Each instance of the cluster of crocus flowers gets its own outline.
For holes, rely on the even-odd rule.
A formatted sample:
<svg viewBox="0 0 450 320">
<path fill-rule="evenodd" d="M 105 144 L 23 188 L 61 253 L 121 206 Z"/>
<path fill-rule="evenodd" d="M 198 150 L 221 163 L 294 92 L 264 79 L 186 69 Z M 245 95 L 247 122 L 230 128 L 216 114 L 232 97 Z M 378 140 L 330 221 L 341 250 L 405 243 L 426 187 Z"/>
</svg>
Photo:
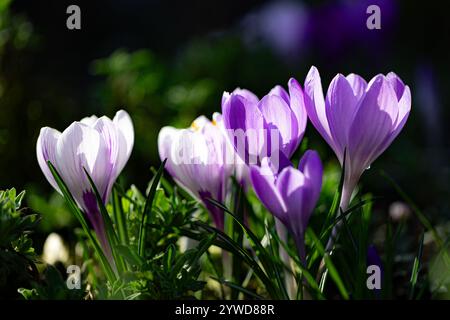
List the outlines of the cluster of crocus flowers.
<svg viewBox="0 0 450 320">
<path fill-rule="evenodd" d="M 395 73 L 375 76 L 368 84 L 361 76 L 353 74 L 345 76 L 338 74 L 332 81 L 324 99 L 320 77 L 316 68 L 312 67 L 305 80 L 304 92 L 297 80 L 290 78 L 287 91 L 278 85 L 261 99 L 246 89 L 237 89 L 230 93 L 224 92 L 222 99 L 222 114 L 214 113 L 212 121 L 203 116 L 197 118 L 189 128 L 179 129 L 172 127 L 162 127 L 158 137 L 158 147 L 161 160 L 167 159 L 166 169 L 177 183 L 205 206 L 218 229 L 224 229 L 224 212 L 208 200 L 223 202 L 228 198 L 232 175 L 247 189 L 250 184 L 263 204 L 278 220 L 282 222 L 295 240 L 301 261 L 305 262 L 304 234 L 310 217 L 320 196 L 323 171 L 321 160 L 315 151 L 308 150 L 301 159 L 297 170 L 293 167 L 290 160 L 302 140 L 308 118 L 333 150 L 345 170 L 344 182 L 340 208 L 345 211 L 348 207 L 352 193 L 365 169 L 386 150 L 405 125 L 411 108 L 411 94 L 409 89 Z M 59 173 L 79 206 L 87 216 L 107 254 L 110 249 L 105 233 L 105 228 L 94 194 L 84 170 L 88 172 L 100 193 L 103 201 L 107 203 L 113 184 L 128 160 L 134 141 L 134 133 L 131 120 L 125 111 L 119 111 L 113 119 L 91 117 L 72 124 L 63 133 L 51 128 L 42 128 L 37 143 L 37 157 L 42 170 L 50 183 L 56 190 L 60 191 L 47 165 L 47 160 L 51 162 Z"/>
<path fill-rule="evenodd" d="M 250 180 L 257 195 L 266 208 L 276 217 L 277 228 L 283 241 L 286 240 L 280 221 L 292 235 L 296 242 L 300 257 L 304 261 L 305 255 L 303 241 L 306 224 L 319 198 L 305 195 L 314 189 L 314 195 L 320 195 L 322 172 L 320 160 L 316 152 L 310 151 L 305 155 L 298 170 L 292 167 L 290 159 L 299 146 L 305 131 L 307 120 L 303 90 L 297 80 L 291 78 L 288 83 L 288 93 L 282 86 L 276 86 L 266 95 L 261 99 L 247 89 L 237 89 L 230 93 L 225 92 L 222 99 L 222 110 L 227 136 L 235 151 L 250 168 Z M 311 170 L 308 169 L 308 179 L 303 172 L 303 166 L 311 161 L 314 165 L 315 186 L 309 177 Z M 303 203 L 294 203 L 301 200 Z"/>
<path fill-rule="evenodd" d="M 106 255 L 111 259 L 111 249 L 106 236 L 105 227 L 97 202 L 96 197 L 85 171 L 87 171 L 95 184 L 105 205 L 108 200 L 114 183 L 128 160 L 134 144 L 134 131 L 132 122 L 127 112 L 120 109 L 112 120 L 105 116 L 98 118 L 94 116 L 85 118 L 78 122 L 74 122 L 66 129 L 62 133 L 50 127 L 45 127 L 41 129 L 37 142 L 36 149 L 38 162 L 49 183 L 61 194 L 59 187 L 50 170 L 47 161 L 51 162 L 63 180 L 77 204 L 83 211 L 94 229 Z"/>
</svg>

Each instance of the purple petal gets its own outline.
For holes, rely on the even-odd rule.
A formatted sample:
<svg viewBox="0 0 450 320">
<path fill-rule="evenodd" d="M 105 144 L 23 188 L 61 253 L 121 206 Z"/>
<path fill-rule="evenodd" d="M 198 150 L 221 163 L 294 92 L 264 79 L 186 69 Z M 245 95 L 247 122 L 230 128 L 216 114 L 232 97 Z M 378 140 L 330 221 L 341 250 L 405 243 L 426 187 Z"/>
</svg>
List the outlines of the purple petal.
<svg viewBox="0 0 450 320">
<path fill-rule="evenodd" d="M 369 87 L 365 96 L 362 100 L 349 132 L 349 143 L 348 147 L 349 153 L 349 164 L 353 167 L 348 174 L 353 173 L 356 177 L 373 162 L 378 154 L 386 149 L 386 140 L 392 131 L 393 126 L 396 121 L 398 113 L 398 104 L 395 92 L 384 76 L 380 75 L 370 81 Z"/>
<path fill-rule="evenodd" d="M 336 155 L 342 164 L 344 151 L 348 144 L 348 136 L 349 130 L 357 110 L 358 100 L 354 93 L 353 89 L 347 79 L 343 75 L 339 74 L 331 81 L 326 98 L 326 114 L 328 121 L 332 138 L 334 142 Z"/>
<path fill-rule="evenodd" d="M 297 120 L 294 114 L 286 103 L 281 97 L 274 95 L 267 95 L 259 102 L 258 106 L 269 128 L 274 130 L 276 135 L 280 136 L 281 140 L 276 138 L 272 141 L 278 141 L 282 144 L 277 148 L 271 145 L 271 149 L 279 149 L 288 157 L 290 157 L 297 147 L 299 142 L 297 139 L 298 133 Z"/>
<path fill-rule="evenodd" d="M 298 135 L 297 134 L 298 145 L 303 137 L 305 131 L 307 120 L 307 115 L 305 107 L 305 101 L 303 91 L 300 85 L 295 78 L 291 78 L 288 83 L 290 99 L 290 108 L 294 113 L 297 119 Z"/>
<path fill-rule="evenodd" d="M 398 100 L 400 100 L 403 95 L 405 89 L 405 85 L 401 79 L 393 72 L 391 72 L 386 75 L 386 78 L 393 88 L 394 89 Z"/>
<path fill-rule="evenodd" d="M 200 191 L 199 194 L 200 199 L 210 213 L 212 219 L 216 227 L 220 230 L 224 230 L 224 214 L 223 210 L 218 207 L 211 202 L 210 199 L 214 199 L 217 200 L 217 196 L 213 196 L 209 191 Z"/>
<path fill-rule="evenodd" d="M 253 93 L 250 91 L 246 89 L 236 88 L 233 92 L 233 94 L 242 96 L 243 97 L 250 103 L 252 104 L 256 104 L 259 102 L 259 98 Z"/>
<path fill-rule="evenodd" d="M 303 173 L 305 177 L 308 181 L 308 201 L 310 204 L 306 210 L 312 212 L 316 203 L 319 198 L 322 185 L 323 169 L 321 161 L 319 156 L 317 152 L 313 150 L 307 150 L 301 159 L 299 165 L 299 170 Z"/>
<path fill-rule="evenodd" d="M 224 124 L 228 136 L 239 156 L 248 164 L 257 164 L 260 153 L 268 146 L 265 145 L 266 141 L 265 131 L 266 125 L 263 116 L 258 108 L 256 104 L 249 103 L 246 99 L 239 95 L 231 94 L 230 98 L 222 105 L 222 112 Z"/>
<path fill-rule="evenodd" d="M 309 118 L 312 123 L 329 145 L 334 149 L 335 149 L 334 143 L 332 139 L 328 122 L 326 115 L 325 104 L 322 87 L 321 80 L 318 70 L 313 66 L 308 73 L 305 82 L 304 88 L 305 98 L 305 107 Z"/>
<path fill-rule="evenodd" d="M 409 115 L 411 107 L 411 95 L 409 87 L 405 86 L 404 92 L 398 104 L 398 116 L 396 121 L 393 127 L 391 132 L 382 144 L 378 148 L 374 154 L 374 158 L 377 158 L 393 141 L 398 135 L 405 125 Z"/>
<path fill-rule="evenodd" d="M 353 92 L 356 98 L 359 99 L 363 96 L 365 92 L 367 87 L 367 83 L 361 76 L 354 74 L 349 74 L 346 78 L 353 90 Z"/>
<path fill-rule="evenodd" d="M 269 93 L 269 95 L 275 95 L 283 99 L 286 103 L 288 106 L 290 103 L 290 97 L 289 95 L 283 87 L 279 85 L 276 85 Z"/>
<path fill-rule="evenodd" d="M 108 240 L 103 219 L 98 207 L 97 201 L 95 195 L 91 190 L 82 194 L 83 202 L 85 206 L 85 213 L 89 221 L 97 236 L 106 256 L 110 262 L 110 263 L 114 263 L 113 256 L 112 257 L 111 247 Z"/>
<path fill-rule="evenodd" d="M 307 202 L 309 200 L 306 196 L 305 189 L 306 179 L 303 173 L 292 167 L 288 167 L 283 169 L 276 181 L 276 185 L 277 189 L 285 203 L 287 208 L 287 211 L 285 215 L 278 218 L 297 236 L 303 234 L 310 216 L 311 212 L 306 210 L 309 206 Z"/>
<path fill-rule="evenodd" d="M 281 196 L 277 190 L 274 183 L 274 176 L 270 174 L 270 168 L 266 167 L 250 166 L 250 178 L 255 192 L 259 199 L 270 212 L 282 220 L 287 210 L 286 206 Z"/>
</svg>

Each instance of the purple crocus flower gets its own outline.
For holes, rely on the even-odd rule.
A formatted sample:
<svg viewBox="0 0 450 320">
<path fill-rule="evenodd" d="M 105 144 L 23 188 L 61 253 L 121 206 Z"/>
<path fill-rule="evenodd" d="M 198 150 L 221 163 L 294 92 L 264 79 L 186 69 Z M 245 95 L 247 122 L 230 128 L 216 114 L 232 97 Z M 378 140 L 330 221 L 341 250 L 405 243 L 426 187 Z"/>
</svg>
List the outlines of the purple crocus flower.
<svg viewBox="0 0 450 320">
<path fill-rule="evenodd" d="M 158 147 L 161 160 L 167 159 L 166 169 L 178 184 L 195 198 L 203 203 L 211 215 L 216 227 L 223 230 L 224 224 L 224 218 L 223 211 L 207 199 L 213 199 L 220 202 L 225 200 L 230 187 L 230 178 L 235 172 L 235 154 L 224 135 L 221 114 L 215 113 L 212 122 L 204 116 L 196 118 L 189 129 L 178 129 L 171 127 L 162 127 L 158 137 Z"/>
<path fill-rule="evenodd" d="M 50 184 L 60 193 L 61 192 L 46 162 L 51 162 L 58 172 L 78 205 L 84 212 L 91 224 L 108 258 L 111 259 L 111 250 L 106 236 L 104 222 L 99 211 L 95 195 L 83 168 L 85 168 L 93 180 L 105 204 L 108 201 L 113 185 L 129 158 L 134 144 L 134 131 L 132 122 L 127 112 L 120 109 L 112 120 L 105 116 L 98 118 L 94 116 L 85 118 L 78 122 L 74 122 L 66 129 L 62 133 L 50 127 L 45 127 L 41 129 L 36 146 L 37 159 L 40 167 Z"/>
<path fill-rule="evenodd" d="M 339 74 L 331 81 L 326 98 L 324 99 L 319 71 L 313 66 L 305 79 L 305 104 L 309 119 L 333 150 L 342 165 L 346 151 L 344 184 L 342 193 L 341 204 L 342 210 L 347 210 L 351 195 L 361 175 L 386 149 L 400 132 L 407 120 L 411 106 L 411 95 L 410 90 L 397 75 L 392 72 L 386 75 L 377 75 L 368 83 L 361 77 L 355 74 L 344 76 Z"/>
<path fill-rule="evenodd" d="M 298 170 L 291 166 L 285 167 L 278 175 L 274 174 L 268 174 L 272 171 L 266 157 L 260 167 L 253 165 L 250 169 L 250 177 L 256 194 L 267 209 L 277 218 L 283 223 L 295 239 L 300 259 L 305 263 L 304 235 L 311 214 L 319 198 L 322 182 L 323 168 L 318 153 L 309 149 L 301 159 L 298 168 Z"/>
<path fill-rule="evenodd" d="M 307 118 L 305 108 L 302 88 L 296 80 L 292 78 L 288 82 L 289 93 L 280 86 L 276 86 L 265 96 L 260 100 L 250 91 L 243 89 L 237 89 L 231 93 L 225 92 L 222 99 L 223 122 L 228 136 L 237 153 L 247 165 L 260 164 L 263 158 L 269 157 L 272 163 L 278 170 L 290 164 L 288 160 L 296 150 L 304 134 Z"/>
</svg>

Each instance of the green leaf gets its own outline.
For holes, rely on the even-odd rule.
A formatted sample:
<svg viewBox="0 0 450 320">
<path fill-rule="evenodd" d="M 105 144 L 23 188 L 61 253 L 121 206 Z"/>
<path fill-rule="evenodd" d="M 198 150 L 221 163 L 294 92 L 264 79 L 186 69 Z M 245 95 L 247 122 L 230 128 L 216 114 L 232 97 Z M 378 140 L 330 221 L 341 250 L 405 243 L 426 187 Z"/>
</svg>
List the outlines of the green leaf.
<svg viewBox="0 0 450 320">
<path fill-rule="evenodd" d="M 115 248 L 119 254 L 123 256 L 126 261 L 131 265 L 137 266 L 139 268 L 143 265 L 145 261 L 131 248 L 128 246 L 119 244 L 115 246 Z"/>
<path fill-rule="evenodd" d="M 174 244 L 170 244 L 168 247 L 164 256 L 164 260 L 163 267 L 167 270 L 165 271 L 169 271 L 172 269 L 175 259 L 176 252 L 176 248 Z"/>
<path fill-rule="evenodd" d="M 323 257 L 327 270 L 330 274 L 331 277 L 335 283 L 339 291 L 344 299 L 347 300 L 349 299 L 349 295 L 347 290 L 338 272 L 333 263 L 329 254 L 325 252 L 324 247 L 311 228 L 308 228 L 307 231 L 308 234 L 314 242 L 317 249 Z"/>
<path fill-rule="evenodd" d="M 210 277 L 211 279 L 216 280 L 216 281 L 233 289 L 257 300 L 264 300 L 264 298 L 257 294 L 247 289 L 243 288 L 243 287 L 232 282 L 228 281 L 224 279 L 220 279 L 215 277 Z"/>
<path fill-rule="evenodd" d="M 251 268 L 252 268 L 258 278 L 261 280 L 270 296 L 275 299 L 279 299 L 278 291 L 274 285 L 270 277 L 269 278 L 257 261 L 251 256 L 248 253 L 245 249 L 240 246 L 232 239 L 220 230 L 219 230 L 204 223 L 199 221 L 197 221 L 193 224 L 199 227 L 212 233 L 217 233 L 217 239 L 222 240 L 218 242 L 214 242 L 214 245 L 218 246 L 232 253 L 234 256 L 239 257 Z"/>
<path fill-rule="evenodd" d="M 339 184 L 334 196 L 333 201 L 320 233 L 319 234 L 321 239 L 325 234 L 327 234 L 332 230 L 328 226 L 332 225 L 333 227 L 336 223 L 337 222 L 331 223 L 334 219 L 339 217 L 339 210 L 340 200 L 342 195 L 342 191 L 344 182 L 345 174 L 346 151 L 345 149 L 344 152 L 344 157 L 341 174 Z"/>
<path fill-rule="evenodd" d="M 140 227 L 139 233 L 138 244 L 138 252 L 141 257 L 144 257 L 145 249 L 144 243 L 146 236 L 146 227 L 147 221 L 150 221 L 150 216 L 152 209 L 153 202 L 157 187 L 160 179 L 163 173 L 164 167 L 167 160 L 166 158 L 160 166 L 156 174 L 153 179 L 145 204 Z"/>
<path fill-rule="evenodd" d="M 255 251 L 269 278 L 273 279 L 277 279 L 278 285 L 279 283 L 276 275 L 277 271 L 275 270 L 276 266 L 274 265 L 273 260 L 270 254 L 265 250 L 257 236 L 241 221 L 225 206 L 219 202 L 213 199 L 208 199 L 210 202 L 223 210 L 231 216 L 238 224 L 242 229 L 249 240 L 250 243 Z M 281 291 L 281 299 L 288 299 L 284 290 L 278 286 L 279 291 Z M 280 295 L 280 293 L 277 294 Z"/>
<path fill-rule="evenodd" d="M 208 236 L 208 237 L 204 239 L 198 244 L 196 254 L 190 259 L 189 263 L 191 266 L 197 263 L 198 263 L 198 261 L 201 257 L 209 248 L 214 242 L 215 241 L 217 237 L 217 233 L 213 233 Z"/>
<path fill-rule="evenodd" d="M 355 292 L 355 299 L 359 298 L 363 299 L 364 292 L 367 292 L 366 277 L 367 277 L 366 270 L 367 252 L 369 245 L 369 230 L 372 213 L 372 203 L 368 201 L 368 204 L 361 207 L 361 214 L 357 215 L 358 229 L 358 244 L 357 253 L 358 257 L 357 264 L 358 273 L 357 278 L 357 284 Z M 355 218 L 355 215 L 351 216 Z"/>
<path fill-rule="evenodd" d="M 317 294 L 319 299 L 324 299 L 324 297 L 317 283 L 314 278 L 308 270 L 309 269 L 305 268 L 299 259 L 298 254 L 295 250 L 293 250 L 285 243 L 280 239 L 278 235 L 275 231 L 271 231 L 271 235 L 275 238 L 278 243 L 280 243 L 289 255 L 294 261 L 302 273 L 302 275 L 310 286 L 315 292 Z"/>
<path fill-rule="evenodd" d="M 415 288 L 417 283 L 418 275 L 420 271 L 420 265 L 422 257 L 423 249 L 424 237 L 424 233 L 422 233 L 420 241 L 419 246 L 418 252 L 414 260 L 410 279 L 410 283 L 411 287 L 409 297 L 411 299 L 413 299 L 414 295 Z"/>
<path fill-rule="evenodd" d="M 121 198 L 120 198 L 116 187 L 114 187 L 112 191 L 112 196 L 113 210 L 115 223 L 117 227 L 120 241 L 121 244 L 125 245 L 129 245 L 129 239 L 127 229 L 127 221 L 123 208 Z"/>
</svg>

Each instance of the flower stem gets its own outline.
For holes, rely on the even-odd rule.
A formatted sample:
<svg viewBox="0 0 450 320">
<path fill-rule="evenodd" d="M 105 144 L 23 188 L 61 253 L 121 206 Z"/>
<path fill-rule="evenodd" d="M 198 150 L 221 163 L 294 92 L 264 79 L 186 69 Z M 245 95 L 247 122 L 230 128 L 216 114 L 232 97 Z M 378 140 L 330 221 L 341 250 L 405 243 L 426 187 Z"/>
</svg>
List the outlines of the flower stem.
<svg viewBox="0 0 450 320">
<path fill-rule="evenodd" d="M 341 195 L 340 205 L 340 209 L 337 214 L 336 218 L 340 218 L 341 212 L 345 212 L 348 208 L 355 185 L 356 184 L 352 183 L 344 182 L 343 189 Z M 336 239 L 340 229 L 342 227 L 343 223 L 342 219 L 335 224 L 335 225 L 332 230 L 331 235 L 326 246 L 325 251 L 329 252 L 333 249 L 334 243 Z"/>
<path fill-rule="evenodd" d="M 297 287 L 296 280 L 293 274 L 292 269 L 292 261 L 288 253 L 280 243 L 279 248 L 279 252 L 281 261 L 289 268 L 289 270 L 285 270 L 284 275 L 285 285 L 290 299 L 295 299 L 297 292 Z M 281 241 L 287 243 L 288 237 L 287 229 L 282 222 L 275 218 L 275 223 L 277 232 Z"/>
<path fill-rule="evenodd" d="M 353 191 L 356 186 L 357 182 L 353 182 L 353 181 L 349 179 L 345 179 L 343 184 L 340 202 L 340 209 L 337 214 L 336 218 L 339 218 L 341 211 L 344 212 L 348 209 Z M 333 228 L 329 239 L 325 248 L 325 255 L 332 255 L 332 250 L 334 246 L 336 240 L 341 227 L 342 227 L 343 223 L 342 219 L 337 222 Z M 321 261 L 318 269 L 317 280 L 320 280 L 321 277 L 324 277 L 323 282 L 324 284 L 327 274 L 327 272 L 324 273 L 325 263 L 325 256 L 324 256 Z"/>
</svg>

